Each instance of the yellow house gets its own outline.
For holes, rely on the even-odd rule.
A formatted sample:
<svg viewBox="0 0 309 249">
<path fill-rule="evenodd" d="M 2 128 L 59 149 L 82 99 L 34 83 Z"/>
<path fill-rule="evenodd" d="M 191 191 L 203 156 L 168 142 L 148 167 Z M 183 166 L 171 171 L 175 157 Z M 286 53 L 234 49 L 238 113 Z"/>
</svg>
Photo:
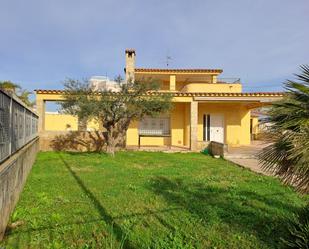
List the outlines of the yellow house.
<svg viewBox="0 0 309 249">
<path fill-rule="evenodd" d="M 210 141 L 214 141 L 231 146 L 249 145 L 251 141 L 252 125 L 257 119 L 251 116 L 251 110 L 271 103 L 282 98 L 283 93 L 269 92 L 262 92 L 250 93 L 242 92 L 242 85 L 239 79 L 226 79 L 220 78 L 220 74 L 224 71 L 221 69 L 179 69 L 135 68 L 136 51 L 132 49 L 125 50 L 126 60 L 126 65 L 125 69 L 126 79 L 138 80 L 145 78 L 152 78 L 161 82 L 161 90 L 173 93 L 173 97 L 174 107 L 170 114 L 155 118 L 147 118 L 131 124 L 127 133 L 127 146 L 170 146 L 190 149 L 194 151 L 199 150 L 206 146 Z M 68 115 L 60 114 L 51 114 L 45 113 L 45 101 L 62 101 L 63 90 L 36 90 L 36 94 L 37 110 L 40 117 L 39 127 L 41 134 L 45 132 L 55 132 L 73 130 L 77 130 L 79 126 L 76 118 Z M 87 126 L 88 130 L 92 130 L 99 129 L 99 125 L 89 121 Z"/>
</svg>

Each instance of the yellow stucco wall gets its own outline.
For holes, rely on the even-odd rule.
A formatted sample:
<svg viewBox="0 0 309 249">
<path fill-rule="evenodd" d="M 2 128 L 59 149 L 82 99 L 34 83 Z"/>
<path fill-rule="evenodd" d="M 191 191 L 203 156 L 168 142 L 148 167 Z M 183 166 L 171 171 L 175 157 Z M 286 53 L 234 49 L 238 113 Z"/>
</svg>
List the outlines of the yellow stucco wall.
<svg viewBox="0 0 309 249">
<path fill-rule="evenodd" d="M 78 118 L 71 115 L 63 114 L 56 114 L 46 113 L 45 116 L 45 130 L 50 131 L 76 131 L 78 128 Z M 90 120 L 87 124 L 87 130 L 91 131 L 98 130 L 99 126 L 98 122 L 94 120 Z"/>
<path fill-rule="evenodd" d="M 174 107 L 170 115 L 171 138 L 157 137 L 141 137 L 141 145 L 144 146 L 164 146 L 162 145 L 168 146 L 172 143 L 173 146 L 189 146 L 189 131 L 190 127 L 189 114 L 188 109 L 189 111 L 189 103 L 175 103 Z M 131 124 L 127 132 L 127 145 L 132 146 L 138 146 L 138 130 L 139 124 L 137 120 Z"/>
<path fill-rule="evenodd" d="M 77 130 L 78 126 L 78 120 L 77 118 L 70 115 L 62 114 L 52 114 L 46 113 L 45 116 L 45 130 L 50 131 L 62 131 L 73 130 Z"/>
<path fill-rule="evenodd" d="M 231 84 L 219 83 L 202 83 L 200 82 L 196 83 L 192 83 L 176 81 L 174 84 L 175 84 L 175 90 L 182 92 L 208 92 L 213 93 L 217 92 L 232 93 L 238 93 L 242 92 L 242 85 L 238 83 Z M 170 82 L 168 81 L 162 81 L 161 84 L 161 90 L 169 90 L 170 88 Z"/>
<path fill-rule="evenodd" d="M 224 142 L 232 146 L 235 145 L 246 145 L 250 144 L 250 111 L 244 106 L 240 102 L 239 104 L 225 103 L 227 104 L 219 103 L 200 103 L 198 107 L 198 141 L 203 141 L 203 114 L 222 114 L 224 118 Z"/>
<path fill-rule="evenodd" d="M 184 114 L 185 110 L 184 109 L 185 103 L 176 103 L 172 111 L 171 116 L 171 129 L 172 141 L 172 145 L 179 146 L 183 146 L 184 144 L 185 129 L 184 128 Z"/>
<path fill-rule="evenodd" d="M 245 108 L 241 108 L 239 113 L 241 118 L 241 125 L 239 137 L 239 143 L 235 144 L 238 145 L 250 145 L 251 140 L 250 133 L 250 110 L 249 110 Z M 232 143 L 231 143 L 232 145 L 234 144 Z"/>
</svg>

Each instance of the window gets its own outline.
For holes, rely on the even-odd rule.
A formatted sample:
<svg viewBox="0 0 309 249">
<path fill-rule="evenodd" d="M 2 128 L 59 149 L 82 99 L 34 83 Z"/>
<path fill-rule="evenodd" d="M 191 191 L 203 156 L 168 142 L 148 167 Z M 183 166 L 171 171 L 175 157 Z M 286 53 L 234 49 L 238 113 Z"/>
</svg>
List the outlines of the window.
<svg viewBox="0 0 309 249">
<path fill-rule="evenodd" d="M 170 118 L 168 117 L 155 117 L 157 118 L 145 117 L 140 123 L 139 130 L 139 134 L 142 135 L 169 135 L 170 133 Z"/>
<path fill-rule="evenodd" d="M 208 114 L 209 115 L 204 114 L 203 117 L 203 141 L 210 141 L 210 115 Z"/>
</svg>

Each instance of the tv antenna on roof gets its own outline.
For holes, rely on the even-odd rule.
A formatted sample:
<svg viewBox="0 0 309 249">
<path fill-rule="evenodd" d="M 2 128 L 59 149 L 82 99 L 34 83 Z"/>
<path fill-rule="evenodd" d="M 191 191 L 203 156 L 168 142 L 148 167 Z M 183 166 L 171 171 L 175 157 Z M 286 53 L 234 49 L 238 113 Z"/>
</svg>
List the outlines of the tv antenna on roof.
<svg viewBox="0 0 309 249">
<path fill-rule="evenodd" d="M 170 62 L 172 59 L 172 57 L 168 55 L 166 57 L 166 66 L 169 67 Z"/>
</svg>

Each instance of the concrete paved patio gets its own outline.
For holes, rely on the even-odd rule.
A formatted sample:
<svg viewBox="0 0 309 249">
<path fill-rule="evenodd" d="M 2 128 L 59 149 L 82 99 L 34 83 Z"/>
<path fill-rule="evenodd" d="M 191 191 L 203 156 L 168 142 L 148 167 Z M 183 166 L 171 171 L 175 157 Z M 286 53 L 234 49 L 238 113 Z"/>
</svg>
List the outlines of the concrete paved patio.
<svg viewBox="0 0 309 249">
<path fill-rule="evenodd" d="M 263 170 L 257 158 L 257 155 L 261 152 L 263 148 L 267 147 L 270 143 L 263 141 L 256 140 L 251 142 L 251 145 L 247 146 L 233 147 L 228 149 L 228 151 L 224 156 L 225 159 L 235 163 L 241 166 L 249 169 L 258 173 L 260 173 L 266 175 L 273 175 L 269 172 L 267 172 Z"/>
</svg>

